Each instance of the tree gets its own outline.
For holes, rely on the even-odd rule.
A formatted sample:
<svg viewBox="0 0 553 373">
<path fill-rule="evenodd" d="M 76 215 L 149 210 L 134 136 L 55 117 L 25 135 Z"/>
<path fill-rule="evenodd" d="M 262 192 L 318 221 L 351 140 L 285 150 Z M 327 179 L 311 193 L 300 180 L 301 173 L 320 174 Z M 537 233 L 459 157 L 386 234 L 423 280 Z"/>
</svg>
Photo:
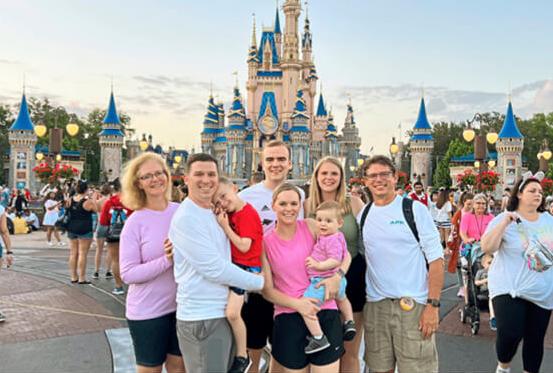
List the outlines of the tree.
<svg viewBox="0 0 553 373">
<path fill-rule="evenodd" d="M 451 158 L 468 154 L 472 151 L 472 145 L 458 138 L 454 138 L 449 142 L 447 150 L 444 156 L 440 159 L 436 168 L 436 172 L 434 173 L 433 182 L 434 187 L 438 188 L 441 187 L 450 187 L 451 185 L 450 170 L 449 170 Z"/>
</svg>

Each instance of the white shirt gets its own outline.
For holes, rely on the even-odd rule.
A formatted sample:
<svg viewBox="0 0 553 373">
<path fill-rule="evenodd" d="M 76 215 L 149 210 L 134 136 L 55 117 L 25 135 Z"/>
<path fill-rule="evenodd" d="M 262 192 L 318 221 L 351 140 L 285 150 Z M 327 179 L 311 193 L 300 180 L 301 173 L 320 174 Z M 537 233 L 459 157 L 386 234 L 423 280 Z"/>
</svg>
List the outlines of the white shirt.
<svg viewBox="0 0 553 373">
<path fill-rule="evenodd" d="M 450 222 L 451 220 L 452 204 L 448 201 L 446 201 L 444 205 L 439 209 L 436 207 L 437 211 L 435 220 L 438 222 Z"/>
<path fill-rule="evenodd" d="M 499 248 L 495 255 L 489 270 L 488 283 L 491 298 L 501 295 L 509 294 L 513 297 L 523 298 L 534 303 L 543 308 L 553 309 L 553 267 L 544 272 L 537 272 L 529 269 L 527 262 L 523 255 L 527 241 L 526 233 L 531 240 L 534 236 L 553 251 L 553 217 L 547 213 L 541 213 L 538 220 L 533 223 L 522 218 L 520 224 L 512 223 L 507 226 Z M 501 213 L 488 224 L 487 233 L 504 219 L 505 213 Z"/>
<path fill-rule="evenodd" d="M 397 196 L 391 203 L 385 206 L 372 205 L 365 221 L 365 225 L 362 229 L 367 264 L 366 279 L 366 287 L 367 301 L 374 302 L 387 298 L 400 298 L 405 296 L 412 297 L 417 303 L 425 304 L 428 296 L 428 277 L 425 259 L 430 263 L 435 260 L 443 258 L 443 252 L 438 231 L 426 206 L 417 201 L 413 201 L 413 213 L 420 240 L 420 245 L 416 240 L 404 217 L 402 206 L 402 197 Z M 356 218 L 360 224 L 362 210 Z"/>
<path fill-rule="evenodd" d="M 225 317 L 229 286 L 233 286 L 247 290 L 259 290 L 263 287 L 264 277 L 247 272 L 232 264 L 229 241 L 224 232 L 218 223 L 212 210 L 203 208 L 194 203 L 190 198 L 186 198 L 180 205 L 172 219 L 168 237 L 174 245 L 174 274 L 177 285 L 177 319 L 187 321 L 205 320 Z"/>
<path fill-rule="evenodd" d="M 265 233 L 273 225 L 276 220 L 276 215 L 272 209 L 272 197 L 274 191 L 266 187 L 263 182 L 261 182 L 245 189 L 239 193 L 239 197 L 246 202 L 250 203 L 258 213 L 261 219 Z M 301 196 L 301 202 L 300 211 L 298 217 L 300 220 L 304 218 L 303 203 L 305 199 L 305 193 L 300 187 L 299 189 Z"/>
<path fill-rule="evenodd" d="M 428 202 L 429 206 L 429 210 L 432 217 L 434 221 L 437 221 L 437 218 L 439 210 L 437 209 L 436 204 L 435 202 L 431 201 Z"/>
<path fill-rule="evenodd" d="M 24 217 L 27 223 L 32 225 L 33 226 L 37 229 L 41 228 L 40 227 L 40 223 L 39 223 L 37 215 L 33 212 L 30 212 L 30 215 L 26 216 L 25 214 Z"/>
</svg>

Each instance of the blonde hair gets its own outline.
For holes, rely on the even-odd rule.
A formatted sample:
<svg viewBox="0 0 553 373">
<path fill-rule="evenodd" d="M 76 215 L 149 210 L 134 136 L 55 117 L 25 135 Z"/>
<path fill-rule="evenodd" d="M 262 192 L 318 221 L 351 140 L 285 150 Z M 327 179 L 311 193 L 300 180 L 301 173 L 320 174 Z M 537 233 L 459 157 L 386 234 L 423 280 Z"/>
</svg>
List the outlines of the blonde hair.
<svg viewBox="0 0 553 373">
<path fill-rule="evenodd" d="M 321 159 L 317 164 L 311 178 L 309 192 L 309 198 L 307 208 L 310 214 L 314 213 L 319 205 L 323 203 L 322 196 L 322 192 L 317 180 L 319 171 L 322 165 L 326 163 L 330 163 L 336 166 L 340 171 L 340 179 L 337 191 L 336 192 L 336 202 L 339 204 L 342 215 L 346 215 L 352 212 L 351 204 L 349 200 L 346 196 L 346 185 L 343 168 L 339 160 L 330 156 L 328 156 Z"/>
<path fill-rule="evenodd" d="M 272 203 L 274 204 L 279 195 L 280 194 L 287 191 L 293 191 L 297 193 L 300 202 L 301 204 L 301 194 L 299 190 L 299 188 L 292 184 L 287 182 L 285 182 L 281 184 L 274 190 L 272 197 Z"/>
<path fill-rule="evenodd" d="M 139 180 L 138 169 L 145 163 L 151 161 L 157 162 L 161 167 L 167 178 L 167 188 L 165 192 L 165 198 L 167 201 L 171 201 L 171 192 L 172 186 L 170 172 L 163 158 L 158 154 L 150 152 L 146 152 L 131 160 L 126 164 L 123 172 L 121 200 L 125 206 L 133 210 L 139 210 L 145 207 L 147 200 L 145 192 L 138 187 Z"/>
<path fill-rule="evenodd" d="M 326 211 L 331 211 L 335 213 L 337 219 L 339 220 L 343 219 L 343 216 L 341 207 L 339 203 L 335 201 L 326 201 L 322 203 L 316 208 L 315 212 Z"/>
</svg>

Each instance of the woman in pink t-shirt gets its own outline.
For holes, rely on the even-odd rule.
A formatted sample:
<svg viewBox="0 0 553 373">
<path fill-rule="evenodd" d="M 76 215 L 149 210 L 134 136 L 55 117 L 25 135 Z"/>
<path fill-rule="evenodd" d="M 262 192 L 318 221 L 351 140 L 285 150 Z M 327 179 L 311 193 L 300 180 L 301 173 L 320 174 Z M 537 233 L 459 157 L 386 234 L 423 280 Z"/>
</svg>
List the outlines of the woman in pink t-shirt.
<svg viewBox="0 0 553 373">
<path fill-rule="evenodd" d="M 473 197 L 473 208 L 472 212 L 463 214 L 461 220 L 459 232 L 464 244 L 472 243 L 480 241 L 489 223 L 494 217 L 493 215 L 488 213 L 487 199 L 485 195 L 481 193 L 478 194 Z"/>
<path fill-rule="evenodd" d="M 334 298 L 338 292 L 341 278 L 348 268 L 351 261 L 349 254 L 345 258 L 338 273 L 323 281 L 328 300 L 319 307 L 317 300 L 302 297 L 310 282 L 306 269 L 306 260 L 311 254 L 315 240 L 316 223 L 311 219 L 297 221 L 301 205 L 301 196 L 298 188 L 291 184 L 283 183 L 274 191 L 272 208 L 276 215 L 276 227 L 265 234 L 264 239 L 263 268 L 265 279 L 264 297 L 275 304 L 275 314 L 272 345 L 272 366 L 270 370 L 277 369 L 277 363 L 287 369 L 294 369 L 306 372 L 313 366 L 314 371 L 338 372 L 340 359 L 344 352 L 341 320 Z M 321 327 L 332 347 L 316 353 L 307 355 L 304 350 L 307 343 L 306 337 L 310 335 L 302 317 L 318 318 Z"/>
</svg>

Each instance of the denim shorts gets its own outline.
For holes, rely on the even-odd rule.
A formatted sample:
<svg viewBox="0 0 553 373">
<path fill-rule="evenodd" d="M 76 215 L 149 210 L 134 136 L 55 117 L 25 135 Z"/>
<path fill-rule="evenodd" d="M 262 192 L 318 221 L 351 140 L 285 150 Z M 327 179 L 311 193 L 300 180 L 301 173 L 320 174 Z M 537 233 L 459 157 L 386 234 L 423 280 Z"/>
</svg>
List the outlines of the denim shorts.
<svg viewBox="0 0 553 373">
<path fill-rule="evenodd" d="M 99 239 L 106 239 L 107 237 L 108 230 L 109 226 L 100 224 L 98 224 L 96 230 L 96 238 Z"/>
<path fill-rule="evenodd" d="M 261 267 L 255 266 L 248 266 L 237 263 L 234 263 L 235 265 L 248 272 L 255 273 L 261 273 Z M 239 295 L 244 295 L 246 291 L 242 289 L 235 287 L 230 287 L 230 290 Z"/>
<path fill-rule="evenodd" d="M 92 239 L 93 237 L 93 233 L 92 231 L 84 234 L 78 234 L 67 231 L 68 238 L 71 240 L 78 239 Z"/>
<path fill-rule="evenodd" d="M 321 304 L 324 303 L 325 290 L 324 285 L 316 289 L 316 285 L 326 278 L 320 277 L 312 277 L 310 280 L 310 285 L 306 290 L 303 295 L 305 297 L 318 299 Z M 346 295 L 345 293 L 347 284 L 347 281 L 345 277 L 341 277 L 339 292 L 337 298 L 338 299 L 344 299 Z"/>
</svg>

